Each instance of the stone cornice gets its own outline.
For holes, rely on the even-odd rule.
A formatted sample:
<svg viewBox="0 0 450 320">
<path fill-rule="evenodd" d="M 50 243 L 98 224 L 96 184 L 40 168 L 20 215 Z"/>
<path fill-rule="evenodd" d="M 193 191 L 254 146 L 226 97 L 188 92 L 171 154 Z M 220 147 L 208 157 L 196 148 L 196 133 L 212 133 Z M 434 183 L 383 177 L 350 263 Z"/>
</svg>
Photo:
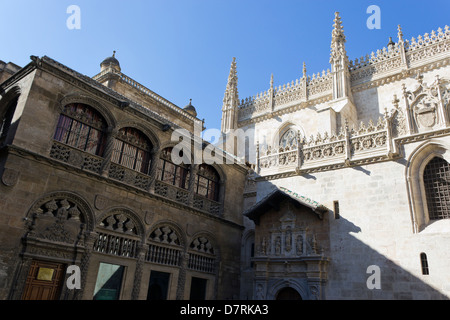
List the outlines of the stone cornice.
<svg viewBox="0 0 450 320">
<path fill-rule="evenodd" d="M 293 103 L 289 106 L 285 106 L 277 109 L 273 111 L 269 111 L 265 113 L 246 119 L 242 120 L 238 122 L 238 128 L 244 127 L 248 125 L 265 121 L 281 115 L 288 114 L 299 110 L 304 109 L 310 106 L 319 104 L 333 100 L 331 94 L 326 94 L 326 95 L 309 100 L 305 101 L 306 100 L 301 100 Z"/>
<path fill-rule="evenodd" d="M 81 74 L 56 61 L 55 61 L 48 57 L 45 56 L 41 59 L 36 58 L 39 68 L 48 72 L 64 80 L 77 87 L 86 91 L 123 110 L 129 110 L 136 114 L 142 115 L 149 121 L 156 122 L 161 125 L 167 124 L 176 129 L 181 127 L 157 114 L 149 109 L 137 103 L 109 88 L 103 85 L 89 77 Z"/>
<path fill-rule="evenodd" d="M 390 83 L 408 78 L 412 76 L 430 71 L 439 68 L 444 67 L 450 64 L 450 57 L 446 58 L 423 65 L 412 68 L 404 69 L 399 68 L 396 73 L 389 73 L 387 72 L 382 76 L 377 79 L 371 80 L 352 86 L 352 91 L 353 93 L 362 91 L 367 89 L 381 86 Z"/>
</svg>

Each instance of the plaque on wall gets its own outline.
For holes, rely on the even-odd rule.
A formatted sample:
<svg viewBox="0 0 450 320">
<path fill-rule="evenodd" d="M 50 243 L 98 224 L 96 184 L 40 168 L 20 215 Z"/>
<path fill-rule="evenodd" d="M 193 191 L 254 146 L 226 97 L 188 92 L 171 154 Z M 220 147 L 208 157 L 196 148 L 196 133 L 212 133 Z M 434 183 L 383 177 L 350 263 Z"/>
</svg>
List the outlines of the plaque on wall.
<svg viewBox="0 0 450 320">
<path fill-rule="evenodd" d="M 50 281 L 50 283 L 53 279 L 53 275 L 55 270 L 50 268 L 46 268 L 40 267 L 37 276 L 36 280 L 46 281 Z"/>
</svg>

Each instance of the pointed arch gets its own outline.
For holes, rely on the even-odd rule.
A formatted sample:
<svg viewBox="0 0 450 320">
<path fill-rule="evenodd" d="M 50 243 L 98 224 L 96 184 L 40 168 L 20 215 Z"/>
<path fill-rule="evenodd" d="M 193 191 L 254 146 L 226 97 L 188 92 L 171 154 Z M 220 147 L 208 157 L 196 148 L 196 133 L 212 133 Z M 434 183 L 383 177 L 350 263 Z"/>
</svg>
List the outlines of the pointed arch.
<svg viewBox="0 0 450 320">
<path fill-rule="evenodd" d="M 420 145 L 413 151 L 408 159 L 405 172 L 408 196 L 413 232 L 416 233 L 423 231 L 426 226 L 430 224 L 430 213 L 428 208 L 426 188 L 425 189 L 424 176 L 425 170 L 428 164 L 435 158 L 441 158 L 450 164 L 450 145 L 438 140 L 433 139 Z"/>
<path fill-rule="evenodd" d="M 290 140 L 289 146 L 297 146 L 297 142 L 296 139 L 299 132 L 301 137 L 305 137 L 305 133 L 303 128 L 300 126 L 291 121 L 287 121 L 279 126 L 278 128 L 275 132 L 272 142 L 272 146 L 277 148 L 281 147 L 285 148 L 286 146 L 281 141 L 288 133 L 292 132 L 293 136 L 293 137 L 290 138 L 295 140 L 291 141 Z"/>
</svg>

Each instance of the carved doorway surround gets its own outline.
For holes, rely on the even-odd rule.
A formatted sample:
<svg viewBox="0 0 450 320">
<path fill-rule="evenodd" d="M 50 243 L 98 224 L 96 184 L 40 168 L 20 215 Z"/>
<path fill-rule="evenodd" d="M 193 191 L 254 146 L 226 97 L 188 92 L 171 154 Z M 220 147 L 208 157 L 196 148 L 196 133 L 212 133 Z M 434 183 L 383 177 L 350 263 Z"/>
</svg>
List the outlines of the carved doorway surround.
<svg viewBox="0 0 450 320">
<path fill-rule="evenodd" d="M 302 300 L 302 298 L 300 294 L 294 289 L 290 287 L 286 287 L 282 289 L 277 293 L 276 300 Z"/>
<path fill-rule="evenodd" d="M 94 219 L 90 206 L 78 196 L 70 192 L 54 192 L 37 200 L 28 212 L 25 218 L 26 224 L 26 232 L 22 239 L 22 247 L 9 298 L 13 300 L 27 299 L 38 300 L 76 300 L 81 299 L 85 285 L 87 271 L 94 241 L 96 237 L 93 231 Z M 66 267 L 70 265 L 78 265 L 81 270 L 81 290 L 69 290 L 65 285 Z"/>
</svg>

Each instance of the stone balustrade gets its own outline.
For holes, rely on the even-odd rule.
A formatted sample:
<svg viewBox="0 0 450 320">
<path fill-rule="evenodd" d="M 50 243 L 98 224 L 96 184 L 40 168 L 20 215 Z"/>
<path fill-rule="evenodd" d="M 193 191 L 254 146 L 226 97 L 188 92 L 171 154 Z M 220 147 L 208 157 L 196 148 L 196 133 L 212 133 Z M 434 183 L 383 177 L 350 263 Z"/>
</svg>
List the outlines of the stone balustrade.
<svg viewBox="0 0 450 320">
<path fill-rule="evenodd" d="M 154 190 L 151 191 L 152 179 L 149 175 L 132 170 L 116 163 L 111 162 L 105 176 L 105 173 L 101 171 L 104 166 L 105 159 L 61 143 L 57 141 L 53 141 L 50 153 L 50 158 L 66 164 L 78 169 L 99 175 L 103 175 L 103 177 L 122 183 L 145 192 L 150 192 L 176 202 L 216 216 L 220 216 L 222 211 L 222 204 L 197 194 L 192 195 L 192 200 L 190 200 L 190 195 L 191 191 L 168 184 L 158 180 L 154 180 Z"/>
</svg>

